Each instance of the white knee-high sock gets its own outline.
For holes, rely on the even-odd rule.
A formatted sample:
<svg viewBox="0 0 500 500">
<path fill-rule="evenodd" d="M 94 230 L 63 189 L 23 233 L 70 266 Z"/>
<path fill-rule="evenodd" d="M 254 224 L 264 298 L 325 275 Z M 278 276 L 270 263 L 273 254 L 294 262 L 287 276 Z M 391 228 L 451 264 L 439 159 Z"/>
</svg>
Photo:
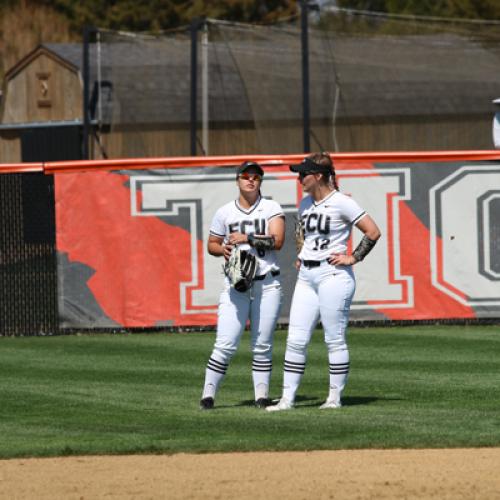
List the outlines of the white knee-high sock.
<svg viewBox="0 0 500 500">
<path fill-rule="evenodd" d="M 349 351 L 345 349 L 334 351 L 328 353 L 329 361 L 329 377 L 330 391 L 334 390 L 338 391 L 339 397 L 342 392 L 346 384 L 349 371 Z"/>
<path fill-rule="evenodd" d="M 252 375 L 254 387 L 255 399 L 256 401 L 262 398 L 268 398 L 269 394 L 269 388 L 272 369 L 272 360 L 259 360 L 254 357 L 252 364 Z"/>
<path fill-rule="evenodd" d="M 228 367 L 228 363 L 217 360 L 217 359 L 212 352 L 212 355 L 209 359 L 206 370 L 205 375 L 205 380 L 202 398 L 210 397 L 215 398 L 216 393 L 226 373 Z"/>
<path fill-rule="evenodd" d="M 283 397 L 292 402 L 294 402 L 301 379 L 305 371 L 306 359 L 306 355 L 294 352 L 287 349 L 285 354 L 283 388 Z"/>
</svg>

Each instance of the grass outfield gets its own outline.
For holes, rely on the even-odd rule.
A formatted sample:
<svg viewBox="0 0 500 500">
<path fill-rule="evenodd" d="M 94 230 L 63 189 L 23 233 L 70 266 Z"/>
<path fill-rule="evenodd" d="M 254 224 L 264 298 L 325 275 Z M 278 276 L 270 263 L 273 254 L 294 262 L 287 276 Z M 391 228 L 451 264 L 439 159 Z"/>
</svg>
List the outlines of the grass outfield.
<svg viewBox="0 0 500 500">
<path fill-rule="evenodd" d="M 162 453 L 264 450 L 298 450 L 364 448 L 403 448 L 500 446 L 500 328 L 496 326 L 411 326 L 413 327 L 350 328 L 351 372 L 342 409 L 330 411 L 317 410 L 328 392 L 328 364 L 321 331 L 316 332 L 310 345 L 308 362 L 295 410 L 271 414 L 253 407 L 249 339 L 247 331 L 218 395 L 215 411 L 201 412 L 198 407 L 206 363 L 214 341 L 214 333 L 98 335 L 48 337 L 0 338 L 0 457 L 43 456 L 93 454 Z M 279 397 L 286 332 L 276 333 L 272 396 Z"/>
</svg>

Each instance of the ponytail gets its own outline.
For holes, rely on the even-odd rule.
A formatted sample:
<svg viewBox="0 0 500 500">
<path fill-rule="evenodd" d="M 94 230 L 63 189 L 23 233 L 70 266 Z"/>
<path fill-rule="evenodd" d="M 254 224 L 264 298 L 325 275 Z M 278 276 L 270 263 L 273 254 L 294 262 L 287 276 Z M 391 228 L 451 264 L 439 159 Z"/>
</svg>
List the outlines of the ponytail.
<svg viewBox="0 0 500 500">
<path fill-rule="evenodd" d="M 331 184 L 335 190 L 339 190 L 338 184 L 336 178 L 335 168 L 334 167 L 333 162 L 328 152 L 323 152 L 319 153 L 314 153 L 306 157 L 311 160 L 317 164 L 325 167 L 329 167 L 329 172 L 322 174 L 324 180 L 326 184 Z"/>
</svg>

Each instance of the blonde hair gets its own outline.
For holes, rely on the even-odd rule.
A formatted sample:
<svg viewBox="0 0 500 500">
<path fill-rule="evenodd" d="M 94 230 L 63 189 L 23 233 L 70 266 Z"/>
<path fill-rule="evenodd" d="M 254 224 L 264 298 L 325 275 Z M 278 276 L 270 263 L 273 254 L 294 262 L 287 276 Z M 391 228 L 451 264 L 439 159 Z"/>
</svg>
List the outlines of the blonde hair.
<svg viewBox="0 0 500 500">
<path fill-rule="evenodd" d="M 334 167 L 333 162 L 328 152 L 322 152 L 318 153 L 314 153 L 306 157 L 318 165 L 329 168 L 330 172 L 322 174 L 324 180 L 327 184 L 331 184 L 335 190 L 339 190 L 338 184 L 337 184 L 335 171 Z"/>
</svg>

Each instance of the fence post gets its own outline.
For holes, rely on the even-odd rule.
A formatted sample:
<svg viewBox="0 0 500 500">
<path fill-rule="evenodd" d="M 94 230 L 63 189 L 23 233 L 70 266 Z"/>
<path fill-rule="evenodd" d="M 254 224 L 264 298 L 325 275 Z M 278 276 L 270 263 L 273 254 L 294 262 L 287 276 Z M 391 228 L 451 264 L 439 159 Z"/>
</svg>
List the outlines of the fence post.
<svg viewBox="0 0 500 500">
<path fill-rule="evenodd" d="M 90 125 L 89 102 L 90 104 L 90 64 L 89 47 L 91 34 L 95 32 L 95 28 L 85 24 L 83 32 L 83 59 L 82 63 L 83 91 L 83 122 L 82 145 L 82 159 L 86 160 L 89 159 L 89 147 Z"/>
<path fill-rule="evenodd" d="M 310 98 L 309 94 L 310 90 L 309 81 L 309 55 L 308 30 L 309 0 L 300 0 L 301 14 L 301 38 L 302 60 L 302 93 L 303 115 L 303 148 L 306 153 L 310 152 Z"/>
<path fill-rule="evenodd" d="M 191 23 L 190 29 L 191 37 L 191 76 L 190 99 L 190 152 L 191 156 L 196 156 L 197 150 L 197 90 L 198 70 L 197 66 L 198 62 L 197 48 L 198 34 L 199 29 L 205 24 L 205 18 L 194 18 Z"/>
</svg>

